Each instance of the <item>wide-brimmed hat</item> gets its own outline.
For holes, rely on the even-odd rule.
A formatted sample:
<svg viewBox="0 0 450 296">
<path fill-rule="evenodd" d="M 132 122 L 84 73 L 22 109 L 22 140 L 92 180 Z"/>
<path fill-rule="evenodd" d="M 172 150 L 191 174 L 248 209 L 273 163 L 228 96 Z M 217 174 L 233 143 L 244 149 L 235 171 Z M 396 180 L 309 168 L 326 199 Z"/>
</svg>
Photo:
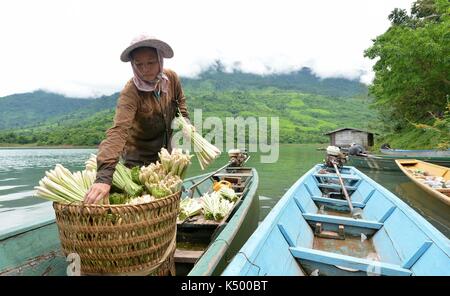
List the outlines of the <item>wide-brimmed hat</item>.
<svg viewBox="0 0 450 296">
<path fill-rule="evenodd" d="M 121 61 L 125 62 L 129 62 L 131 60 L 130 53 L 135 49 L 141 47 L 150 47 L 155 48 L 159 51 L 163 58 L 172 58 L 174 54 L 172 49 L 167 43 L 156 38 L 148 35 L 143 34 L 134 38 L 131 43 L 122 53 L 120 57 Z"/>
</svg>

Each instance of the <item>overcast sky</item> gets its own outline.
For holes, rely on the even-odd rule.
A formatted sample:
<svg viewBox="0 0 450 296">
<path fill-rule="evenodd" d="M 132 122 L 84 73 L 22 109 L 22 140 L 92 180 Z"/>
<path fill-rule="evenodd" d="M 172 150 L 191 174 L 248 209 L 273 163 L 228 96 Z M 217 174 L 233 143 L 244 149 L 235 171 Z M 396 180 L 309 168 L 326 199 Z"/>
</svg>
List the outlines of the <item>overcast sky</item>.
<svg viewBox="0 0 450 296">
<path fill-rule="evenodd" d="M 175 57 L 165 61 L 165 66 L 174 70 L 182 76 L 194 76 L 218 58 L 230 69 L 238 65 L 243 71 L 261 74 L 296 70 L 304 66 L 311 67 L 318 77 L 343 77 L 360 80 L 369 84 L 373 78 L 372 61 L 363 57 L 363 51 L 372 45 L 372 39 L 386 31 L 389 26 L 388 15 L 395 7 L 410 10 L 413 0 L 278 0 L 274 1 L 226 0 L 159 0 L 93 1 L 75 0 L 1 0 L 0 8 L 0 96 L 41 89 L 78 97 L 93 97 L 120 91 L 132 74 L 130 63 L 121 63 L 119 55 L 135 35 L 146 33 L 153 35 L 169 43 L 175 51 Z"/>
</svg>

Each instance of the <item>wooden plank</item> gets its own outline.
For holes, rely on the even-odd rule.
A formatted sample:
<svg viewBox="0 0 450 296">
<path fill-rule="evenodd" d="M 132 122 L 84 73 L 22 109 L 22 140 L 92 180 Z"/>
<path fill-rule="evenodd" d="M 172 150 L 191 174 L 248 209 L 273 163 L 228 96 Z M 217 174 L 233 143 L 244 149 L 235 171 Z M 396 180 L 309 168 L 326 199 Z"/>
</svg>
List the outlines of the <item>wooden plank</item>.
<svg viewBox="0 0 450 296">
<path fill-rule="evenodd" d="M 176 249 L 174 256 L 174 261 L 178 263 L 190 263 L 195 264 L 200 257 L 201 257 L 204 252 L 204 251 L 184 250 L 180 249 Z"/>
<path fill-rule="evenodd" d="M 282 224 L 277 224 L 278 227 L 284 238 L 290 247 L 292 247 L 296 246 L 296 245 L 292 238 L 291 238 L 286 230 Z"/>
<path fill-rule="evenodd" d="M 249 177 L 253 176 L 253 173 L 218 173 L 213 176 L 222 177 Z"/>
<path fill-rule="evenodd" d="M 403 263 L 403 268 L 407 268 L 408 269 L 412 267 L 417 261 L 428 249 L 433 243 L 430 241 L 425 241 L 419 249 L 407 260 Z"/>
<path fill-rule="evenodd" d="M 375 229 L 379 229 L 383 227 L 383 223 L 379 223 L 379 222 L 360 219 L 356 219 L 338 216 L 325 215 L 317 214 L 304 213 L 303 216 L 306 220 L 311 221 L 327 223 L 336 224 L 341 225 L 339 224 L 358 227 L 365 228 Z"/>
<path fill-rule="evenodd" d="M 434 242 L 423 255 L 414 264 L 411 269 L 415 275 L 438 276 L 450 276 L 449 260 L 449 256 Z"/>
<path fill-rule="evenodd" d="M 361 180 L 361 178 L 355 175 L 349 174 L 341 174 L 342 178 L 346 180 Z M 337 174 L 329 173 L 331 174 L 321 174 L 317 173 L 313 175 L 316 177 L 334 178 L 338 178 Z"/>
<path fill-rule="evenodd" d="M 376 190 L 374 188 L 367 196 L 363 201 L 364 204 L 367 204 L 371 197 L 372 197 Z"/>
<path fill-rule="evenodd" d="M 370 272 L 378 272 L 383 275 L 396 276 L 408 276 L 413 275 L 411 271 L 397 265 L 376 261 L 354 257 L 345 255 L 299 247 L 288 247 L 291 253 L 295 258 L 313 261 L 326 264 L 338 266 Z"/>
<path fill-rule="evenodd" d="M 341 186 L 338 184 L 329 184 L 319 183 L 316 185 L 322 188 L 334 189 L 341 190 Z M 353 191 L 357 189 L 357 187 L 355 186 L 345 186 L 346 189 L 350 191 L 351 190 Z"/>
<path fill-rule="evenodd" d="M 339 206 L 347 206 L 348 208 L 348 202 L 345 200 L 336 199 L 332 198 L 320 197 L 316 196 L 312 196 L 312 198 L 315 202 L 331 204 Z M 352 202 L 353 207 L 358 208 L 364 208 L 365 206 L 365 204 L 358 202 Z"/>
<path fill-rule="evenodd" d="M 396 208 L 396 206 L 392 206 L 380 219 L 379 222 L 382 223 L 383 223 L 389 218 Z"/>
<path fill-rule="evenodd" d="M 296 204 L 299 209 L 303 214 L 307 212 L 306 211 L 301 203 L 298 199 L 294 197 L 295 198 L 293 198 Z"/>
</svg>

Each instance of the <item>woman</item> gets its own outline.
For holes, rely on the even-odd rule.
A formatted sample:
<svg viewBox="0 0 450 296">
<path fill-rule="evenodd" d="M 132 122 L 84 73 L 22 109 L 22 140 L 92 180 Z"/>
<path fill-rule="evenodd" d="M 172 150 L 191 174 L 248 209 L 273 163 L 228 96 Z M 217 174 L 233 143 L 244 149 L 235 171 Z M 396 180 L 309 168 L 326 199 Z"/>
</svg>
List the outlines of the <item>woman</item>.
<svg viewBox="0 0 450 296">
<path fill-rule="evenodd" d="M 94 184 L 84 198 L 85 203 L 96 203 L 109 195 L 115 167 L 121 157 L 123 158 L 127 167 L 147 165 L 158 160 L 158 153 L 163 146 L 171 151 L 170 140 L 172 134 L 171 123 L 179 109 L 183 117 L 189 118 L 184 95 L 179 78 L 175 72 L 163 68 L 163 59 L 173 57 L 173 50 L 167 43 L 152 37 L 141 35 L 133 40 L 130 46 L 125 49 L 121 55 L 121 61 L 126 62 L 131 62 L 134 77 L 128 81 L 121 93 L 117 104 L 113 127 L 107 131 L 105 140 L 101 142 L 97 157 L 97 176 Z"/>
</svg>

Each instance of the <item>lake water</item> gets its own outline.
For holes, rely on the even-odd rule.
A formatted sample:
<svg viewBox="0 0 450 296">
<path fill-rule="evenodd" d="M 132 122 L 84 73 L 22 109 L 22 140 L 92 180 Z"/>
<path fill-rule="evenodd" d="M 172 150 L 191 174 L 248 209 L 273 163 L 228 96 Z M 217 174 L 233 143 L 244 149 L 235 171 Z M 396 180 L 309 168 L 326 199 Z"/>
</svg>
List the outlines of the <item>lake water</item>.
<svg viewBox="0 0 450 296">
<path fill-rule="evenodd" d="M 53 168 L 58 162 L 72 171 L 83 169 L 86 161 L 91 153 L 96 153 L 96 149 L 4 149 L 0 150 L 0 231 L 5 230 L 19 219 L 33 219 L 33 217 L 15 215 L 15 208 L 32 209 L 47 201 L 33 196 L 33 188 L 44 175 L 45 171 Z M 264 164 L 260 162 L 260 154 L 251 152 L 251 157 L 247 164 L 257 169 L 260 179 L 258 191 L 260 202 L 260 220 L 263 220 L 270 210 L 297 179 L 316 164 L 323 162 L 325 152 L 316 150 L 317 145 L 286 144 L 280 146 L 279 160 L 272 164 Z M 448 237 L 450 237 L 450 208 L 441 202 L 426 195 L 400 171 L 393 172 L 362 170 L 367 175 L 398 196 Z M 212 164 L 206 171 L 211 171 L 224 165 L 228 158 L 225 152 L 221 157 Z M 200 169 L 197 160 L 193 159 L 193 165 L 189 168 L 188 177 L 203 173 Z"/>
</svg>

